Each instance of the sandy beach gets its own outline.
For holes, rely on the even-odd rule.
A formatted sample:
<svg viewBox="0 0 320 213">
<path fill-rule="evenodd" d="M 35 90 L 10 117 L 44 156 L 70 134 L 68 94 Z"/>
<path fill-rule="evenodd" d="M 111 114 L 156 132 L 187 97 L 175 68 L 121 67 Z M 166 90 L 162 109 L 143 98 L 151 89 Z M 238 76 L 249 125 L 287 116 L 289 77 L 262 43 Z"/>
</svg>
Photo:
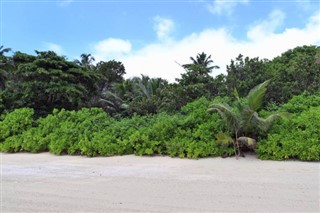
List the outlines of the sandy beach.
<svg viewBox="0 0 320 213">
<path fill-rule="evenodd" d="M 77 156 L 56 156 L 48 153 L 34 154 L 21 153 L 17 154 L 7 154 L 1 153 L 1 212 L 160 212 L 320 212 L 320 162 L 310 162 L 288 161 L 283 162 L 271 161 L 262 161 L 251 155 L 237 160 L 233 158 L 210 158 L 197 160 L 181 159 L 166 157 L 153 157 L 121 156 L 105 158 L 100 157 L 92 158 Z"/>
</svg>

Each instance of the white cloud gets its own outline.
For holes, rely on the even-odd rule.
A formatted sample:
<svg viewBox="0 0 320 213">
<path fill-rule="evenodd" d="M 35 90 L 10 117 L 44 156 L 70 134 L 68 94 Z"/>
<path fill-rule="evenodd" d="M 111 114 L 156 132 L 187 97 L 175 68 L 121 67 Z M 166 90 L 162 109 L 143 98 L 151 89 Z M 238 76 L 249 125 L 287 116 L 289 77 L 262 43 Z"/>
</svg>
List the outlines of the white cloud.
<svg viewBox="0 0 320 213">
<path fill-rule="evenodd" d="M 271 59 L 290 49 L 303 45 L 320 45 L 320 13 L 310 17 L 307 24 L 301 28 L 287 28 L 280 32 L 274 32 L 282 22 L 285 16 L 284 12 L 278 11 L 272 11 L 266 19 L 254 24 L 247 32 L 247 39 L 238 40 L 231 33 L 224 28 L 214 29 L 206 29 L 201 32 L 191 34 L 180 40 L 160 40 L 136 51 L 132 51 L 130 41 L 119 40 L 119 45 L 114 44 L 113 49 L 122 50 L 115 60 L 122 61 L 126 68 L 127 73 L 126 77 L 140 76 L 141 73 L 153 77 L 161 77 L 173 82 L 175 78 L 179 78 L 184 71 L 176 62 L 183 64 L 190 63 L 190 56 L 194 57 L 199 53 L 204 52 L 212 56 L 215 65 L 221 66 L 219 70 L 214 70 L 212 74 L 214 76 L 221 73 L 225 73 L 226 69 L 226 65 L 230 64 L 230 60 L 236 58 L 241 52 L 244 56 L 266 58 Z M 97 51 L 93 54 L 97 58 L 101 52 Z M 100 58 L 104 60 L 110 60 L 110 58 Z"/>
<path fill-rule="evenodd" d="M 267 19 L 260 22 L 251 27 L 247 33 L 247 37 L 252 40 L 260 40 L 265 38 L 263 37 L 267 37 L 273 34 L 278 27 L 280 27 L 283 22 L 285 18 L 285 13 L 280 10 L 273 10 L 269 15 Z"/>
<path fill-rule="evenodd" d="M 170 34 L 171 34 L 174 28 L 174 23 L 172 20 L 165 18 L 159 17 L 161 16 L 157 16 L 153 19 L 154 21 L 154 30 L 156 31 L 157 37 L 160 40 L 167 40 L 170 38 Z"/>
<path fill-rule="evenodd" d="M 59 0 L 57 1 L 59 6 L 64 7 L 65 7 L 69 5 L 75 1 L 73 0 Z"/>
<path fill-rule="evenodd" d="M 225 15 L 229 16 L 231 15 L 238 4 L 245 4 L 249 3 L 249 0 L 214 0 L 213 3 L 207 6 L 208 10 L 212 13 L 216 15 Z"/>
<path fill-rule="evenodd" d="M 53 51 L 59 55 L 63 55 L 65 53 L 63 49 L 60 45 L 54 43 L 48 42 L 43 42 L 44 49 L 47 51 Z"/>
<path fill-rule="evenodd" d="M 109 38 L 96 43 L 93 47 L 94 53 L 96 61 L 105 60 L 111 60 L 118 57 L 130 52 L 131 50 L 131 45 L 130 41 L 121 39 L 113 38 Z"/>
</svg>

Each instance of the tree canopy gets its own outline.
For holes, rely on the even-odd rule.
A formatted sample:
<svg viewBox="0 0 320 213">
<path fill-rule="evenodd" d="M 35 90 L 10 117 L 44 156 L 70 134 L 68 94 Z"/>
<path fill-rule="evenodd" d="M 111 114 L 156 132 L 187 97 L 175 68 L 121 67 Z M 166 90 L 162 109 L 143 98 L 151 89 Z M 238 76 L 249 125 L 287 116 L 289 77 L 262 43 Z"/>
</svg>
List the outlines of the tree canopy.
<svg viewBox="0 0 320 213">
<path fill-rule="evenodd" d="M 219 68 L 214 62 L 211 56 L 203 52 L 198 54 L 194 57 L 190 57 L 190 63 L 182 65 L 185 71 L 175 83 L 168 83 L 165 79 L 153 78 L 144 75 L 137 77 L 125 79 L 126 70 L 122 62 L 113 60 L 96 62 L 91 54 L 82 53 L 78 60 L 71 61 L 64 57 L 58 55 L 52 51 L 37 51 L 34 56 L 17 51 L 11 56 L 5 55 L 12 50 L 1 46 L 0 51 L 0 110 L 11 110 L 22 107 L 31 107 L 35 109 L 36 113 L 43 114 L 49 113 L 54 108 L 78 109 L 82 107 L 101 107 L 108 111 L 112 108 L 110 112 L 122 115 L 126 115 L 156 113 L 164 111 L 170 112 L 179 111 L 182 106 L 194 100 L 204 97 L 210 99 L 220 96 L 233 97 L 234 88 L 236 88 L 240 97 L 245 95 L 256 85 L 270 79 L 270 84 L 266 92 L 266 98 L 263 107 L 284 103 L 294 96 L 306 92 L 314 94 L 320 90 L 320 46 L 303 46 L 292 49 L 271 60 L 261 59 L 257 57 L 251 58 L 240 55 L 230 61 L 226 68 L 226 74 L 212 75 L 212 71 Z M 129 106 L 124 108 L 119 106 Z"/>
</svg>

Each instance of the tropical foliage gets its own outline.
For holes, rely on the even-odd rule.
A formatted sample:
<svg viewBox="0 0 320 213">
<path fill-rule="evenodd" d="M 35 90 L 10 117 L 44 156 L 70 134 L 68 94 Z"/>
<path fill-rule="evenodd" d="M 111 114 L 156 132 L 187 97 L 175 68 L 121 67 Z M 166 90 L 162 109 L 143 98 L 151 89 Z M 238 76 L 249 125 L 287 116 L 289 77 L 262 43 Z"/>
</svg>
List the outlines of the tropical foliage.
<svg viewBox="0 0 320 213">
<path fill-rule="evenodd" d="M 211 56 L 203 52 L 190 59 L 190 63 L 181 65 L 185 71 L 174 83 L 160 78 L 151 78 L 147 75 L 125 79 L 126 70 L 122 62 L 113 60 L 109 61 L 96 61 L 92 55 L 84 53 L 76 60 L 71 61 L 51 51 L 36 51 L 34 56 L 0 46 L 0 143 L 1 151 L 8 152 L 26 151 L 33 152 L 49 151 L 56 154 L 78 154 L 90 156 L 106 156 L 127 154 L 146 155 L 169 155 L 173 157 L 184 157 L 195 158 L 211 156 L 227 156 L 238 155 L 245 150 L 243 144 L 253 148 L 257 145 L 255 150 L 261 159 L 279 159 L 296 158 L 304 160 L 318 160 L 319 143 L 316 120 L 319 113 L 320 97 L 320 46 L 303 46 L 294 48 L 271 60 L 245 57 L 241 54 L 226 67 L 226 74 L 213 75 L 218 68 Z M 272 125 L 285 111 L 292 114 L 286 119 L 277 121 Z M 207 113 L 209 107 L 214 113 Z"/>
<path fill-rule="evenodd" d="M 25 151 L 34 152 L 49 151 L 55 154 L 79 154 L 89 156 L 107 156 L 129 154 L 144 155 L 167 154 L 173 157 L 182 157 L 195 158 L 221 155 L 223 153 L 231 154 L 229 150 L 216 146 L 213 137 L 214 133 L 220 131 L 221 121 L 217 115 L 210 115 L 204 110 L 209 106 L 209 101 L 204 98 L 184 106 L 182 114 L 170 115 L 163 113 L 151 116 L 135 116 L 118 120 L 110 116 L 101 109 L 95 108 L 90 109 L 84 108 L 78 111 L 57 110 L 45 117 L 33 120 L 33 110 L 26 108 L 20 109 L 8 114 L 4 115 L 1 122 L 0 132 L 2 136 L 0 139 L 0 149 L 4 152 L 14 152 Z"/>
<path fill-rule="evenodd" d="M 262 140 L 258 145 L 257 151 L 259 158 L 263 159 L 282 160 L 292 158 L 294 159 L 320 161 L 320 106 L 316 106 L 304 111 L 300 115 L 299 113 L 294 115 L 289 119 L 283 121 L 274 126 L 271 132 L 266 139 Z"/>
<path fill-rule="evenodd" d="M 239 137 L 246 137 L 245 141 L 254 147 L 255 140 L 261 135 L 266 134 L 276 119 L 280 118 L 283 113 L 275 113 L 270 115 L 266 118 L 260 118 L 257 112 L 261 107 L 263 102 L 263 98 L 266 92 L 270 80 L 267 80 L 254 88 L 250 91 L 246 98 L 240 99 L 236 88 L 234 91 L 234 94 L 236 98 L 236 102 L 233 108 L 225 103 L 220 103 L 211 105 L 208 111 L 211 112 L 217 111 L 226 122 L 226 126 L 230 134 L 236 139 L 232 140 L 227 134 L 220 133 L 217 137 L 220 141 L 222 140 L 225 142 L 232 142 L 234 146 L 236 156 L 240 156 L 240 150 Z"/>
</svg>

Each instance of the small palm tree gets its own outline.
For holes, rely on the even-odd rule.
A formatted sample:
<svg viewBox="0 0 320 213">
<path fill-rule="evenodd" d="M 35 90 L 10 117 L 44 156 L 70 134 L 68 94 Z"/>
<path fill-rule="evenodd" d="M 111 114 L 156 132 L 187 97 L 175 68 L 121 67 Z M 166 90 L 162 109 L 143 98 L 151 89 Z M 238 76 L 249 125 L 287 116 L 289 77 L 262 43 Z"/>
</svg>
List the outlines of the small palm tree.
<svg viewBox="0 0 320 213">
<path fill-rule="evenodd" d="M 286 113 L 274 113 L 266 118 L 262 118 L 258 115 L 257 111 L 262 105 L 264 96 L 266 92 L 266 88 L 270 81 L 269 79 L 253 88 L 249 93 L 246 98 L 240 100 L 238 93 L 236 89 L 234 90 L 234 94 L 237 100 L 235 106 L 231 108 L 227 103 L 212 104 L 208 110 L 210 112 L 218 112 L 225 121 L 227 126 L 228 130 L 234 134 L 235 140 L 234 140 L 226 134 L 220 133 L 216 136 L 218 141 L 228 143 L 233 142 L 235 150 L 235 155 L 238 157 L 240 154 L 240 149 L 239 142 L 244 143 L 252 148 L 254 148 L 256 144 L 256 141 L 248 136 L 253 133 L 267 133 L 271 127 L 274 121 L 286 115 Z"/>
</svg>

